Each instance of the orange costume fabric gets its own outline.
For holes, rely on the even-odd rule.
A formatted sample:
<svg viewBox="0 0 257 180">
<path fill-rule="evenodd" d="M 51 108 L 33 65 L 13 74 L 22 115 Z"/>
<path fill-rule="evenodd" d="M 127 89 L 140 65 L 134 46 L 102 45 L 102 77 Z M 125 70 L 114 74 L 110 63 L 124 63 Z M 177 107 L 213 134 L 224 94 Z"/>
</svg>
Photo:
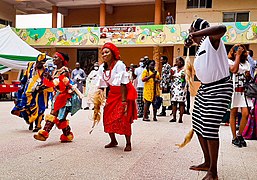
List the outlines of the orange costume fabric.
<svg viewBox="0 0 257 180">
<path fill-rule="evenodd" d="M 137 93 L 131 82 L 126 85 L 128 94 L 127 95 L 127 112 L 124 112 L 124 106 L 122 103 L 122 101 L 121 86 L 110 86 L 110 89 L 104 110 L 103 119 L 104 127 L 104 131 L 107 133 L 116 133 L 122 135 L 126 135 L 130 136 L 132 134 L 131 129 L 131 124 L 134 122 L 132 121 L 137 119 L 137 108 L 136 103 L 135 101 L 137 97 Z"/>
</svg>

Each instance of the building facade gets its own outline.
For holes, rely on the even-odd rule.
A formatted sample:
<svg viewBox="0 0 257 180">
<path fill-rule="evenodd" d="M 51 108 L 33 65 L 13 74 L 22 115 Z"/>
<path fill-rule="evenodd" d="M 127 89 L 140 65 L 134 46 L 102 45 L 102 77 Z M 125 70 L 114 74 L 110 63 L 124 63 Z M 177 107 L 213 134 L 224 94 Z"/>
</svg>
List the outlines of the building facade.
<svg viewBox="0 0 257 180">
<path fill-rule="evenodd" d="M 254 29 L 255 24 L 251 22 L 257 22 L 257 7 L 256 0 L 251 0 L 239 1 L 229 0 L 225 1 L 219 0 L 155 0 L 135 1 L 127 2 L 123 0 L 116 1 L 112 4 L 112 0 L 108 1 L 109 3 L 105 4 L 97 2 L 96 4 L 86 4 L 86 1 L 76 1 L 81 3 L 75 7 L 70 4 L 56 0 L 57 1 L 47 1 L 50 8 L 43 9 L 38 4 L 38 9 L 35 3 L 33 11 L 22 6 L 18 9 L 19 6 L 9 3 L 15 1 L 6 1 L 0 2 L 0 19 L 9 22 L 15 27 L 15 16 L 16 12 L 20 13 L 34 13 L 38 11 L 42 13 L 51 11 L 53 14 L 53 27 L 56 27 L 56 13 L 60 11 L 63 15 L 63 28 L 68 28 L 74 31 L 86 27 L 90 27 L 90 31 L 93 34 L 87 38 L 88 42 L 94 41 L 94 29 L 100 28 L 99 38 L 101 42 L 101 36 L 105 27 L 111 27 L 115 29 L 115 27 L 131 27 L 131 29 L 145 26 L 153 32 L 146 37 L 151 38 L 153 33 L 159 33 L 160 38 L 163 37 L 158 28 L 163 31 L 166 26 L 160 28 L 156 25 L 164 24 L 167 13 L 170 12 L 176 22 L 173 28 L 169 28 L 171 32 L 180 29 L 180 37 L 185 38 L 185 32 L 195 18 L 200 17 L 205 19 L 214 24 L 234 22 L 240 22 L 242 23 L 228 25 L 228 32 L 223 40 L 227 43 L 228 49 L 234 42 L 240 42 L 245 44 L 257 54 L 257 46 L 255 40 L 257 36 L 255 32 L 248 33 L 248 29 Z M 32 40 L 26 41 L 41 51 L 46 52 L 51 55 L 56 51 L 61 51 L 69 54 L 71 60 L 69 63 L 70 68 L 74 68 L 76 61 L 80 62 L 83 66 L 88 67 L 94 62 L 100 60 L 99 52 L 102 43 L 95 44 L 79 43 L 81 44 L 71 43 L 67 44 L 67 40 L 76 42 L 81 41 L 79 33 L 74 35 L 73 40 L 64 30 L 52 29 L 50 32 L 57 35 L 55 37 L 59 43 L 51 44 L 43 43 L 39 43 L 40 33 L 29 33 Z M 138 64 L 139 58 L 147 55 L 152 59 L 157 61 L 158 68 L 160 71 L 159 56 L 164 55 L 169 56 L 169 63 L 173 64 L 174 59 L 178 56 L 185 56 L 185 50 L 181 38 L 177 42 L 173 41 L 171 43 L 167 42 L 152 44 L 129 43 L 125 45 L 118 42 L 116 43 L 120 48 L 122 59 L 128 67 L 131 64 Z M 238 36 L 243 33 L 242 37 L 234 41 L 230 39 L 234 35 Z M 44 38 L 52 39 L 52 36 L 48 37 L 50 33 L 45 33 Z M 190 51 L 193 57 L 195 50 L 193 47 Z M 119 32 L 125 34 L 130 30 L 126 28 L 125 32 Z M 116 36 L 114 29 L 111 36 Z M 124 28 L 120 28 L 120 31 L 124 31 Z M 253 58 L 257 59 L 256 54 Z M 21 32 L 20 36 L 24 37 Z"/>
</svg>

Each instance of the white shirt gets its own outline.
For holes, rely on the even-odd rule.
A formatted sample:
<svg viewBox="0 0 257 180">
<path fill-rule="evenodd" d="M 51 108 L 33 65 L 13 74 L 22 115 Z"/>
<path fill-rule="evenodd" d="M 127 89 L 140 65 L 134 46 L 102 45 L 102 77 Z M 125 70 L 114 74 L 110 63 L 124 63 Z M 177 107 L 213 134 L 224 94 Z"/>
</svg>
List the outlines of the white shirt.
<svg viewBox="0 0 257 180">
<path fill-rule="evenodd" d="M 233 92 L 231 104 L 231 108 L 238 107 L 247 107 L 248 104 L 248 107 L 252 107 L 253 106 L 252 101 L 250 98 L 245 98 L 244 93 L 245 92 L 235 92 L 235 88 L 239 87 L 243 87 L 243 83 L 246 81 L 245 76 L 244 77 L 246 71 L 250 71 L 250 64 L 246 61 L 244 64 L 242 63 L 239 64 L 239 68 L 237 73 L 235 75 L 234 72 L 232 77 L 233 81 L 233 88 L 234 92 Z M 228 59 L 229 65 L 234 65 L 234 61 Z M 246 103 L 247 100 L 247 105 Z"/>
<path fill-rule="evenodd" d="M 210 41 L 209 37 L 206 37 L 206 38 L 200 46 L 198 51 L 197 52 L 194 64 L 195 69 L 197 78 L 203 83 L 211 83 L 222 79 L 229 76 L 229 66 L 227 58 L 227 53 L 223 42 L 221 39 L 219 46 L 217 50 L 215 50 Z"/>
<path fill-rule="evenodd" d="M 134 73 L 137 77 L 138 82 L 137 87 L 138 88 L 143 88 L 144 86 L 144 82 L 142 80 L 142 76 L 143 70 L 146 68 L 140 67 L 139 67 L 135 69 Z"/>
<path fill-rule="evenodd" d="M 119 86 L 122 84 L 127 84 L 130 82 L 129 79 L 129 74 L 130 73 L 126 72 L 126 68 L 125 64 L 121 61 L 119 60 L 114 66 L 112 70 L 111 71 L 111 77 L 110 74 L 110 70 L 107 70 L 104 74 L 104 69 L 103 65 L 105 64 L 101 64 L 99 68 L 99 78 L 97 83 L 97 87 L 104 88 L 108 86 L 108 85 L 115 86 Z"/>
<path fill-rule="evenodd" d="M 89 81 L 93 83 L 95 85 L 96 84 L 98 79 L 99 70 L 100 69 L 96 70 L 93 69 L 87 77 L 87 81 Z"/>
<path fill-rule="evenodd" d="M 233 81 L 233 85 L 234 89 L 236 87 L 243 87 L 243 83 L 246 81 L 245 76 L 244 77 L 246 71 L 250 71 L 250 64 L 246 61 L 244 64 L 242 63 L 239 64 L 238 72 L 235 75 L 233 72 L 233 78 L 232 76 Z M 229 65 L 234 65 L 235 62 L 229 59 L 228 58 Z"/>
</svg>

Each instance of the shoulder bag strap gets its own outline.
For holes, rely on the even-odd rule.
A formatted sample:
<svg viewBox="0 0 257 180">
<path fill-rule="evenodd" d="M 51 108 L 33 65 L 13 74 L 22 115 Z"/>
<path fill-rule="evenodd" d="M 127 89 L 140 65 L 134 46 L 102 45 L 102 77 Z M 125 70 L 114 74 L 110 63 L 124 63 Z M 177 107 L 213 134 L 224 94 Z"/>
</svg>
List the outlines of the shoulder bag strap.
<svg viewBox="0 0 257 180">
<path fill-rule="evenodd" d="M 244 96 L 247 107 L 249 115 L 250 114 L 250 110 L 248 105 L 247 98 L 245 94 L 245 93 L 244 91 Z"/>
<path fill-rule="evenodd" d="M 157 74 L 154 76 L 154 101 L 156 97 L 156 83 L 155 79 Z"/>
</svg>

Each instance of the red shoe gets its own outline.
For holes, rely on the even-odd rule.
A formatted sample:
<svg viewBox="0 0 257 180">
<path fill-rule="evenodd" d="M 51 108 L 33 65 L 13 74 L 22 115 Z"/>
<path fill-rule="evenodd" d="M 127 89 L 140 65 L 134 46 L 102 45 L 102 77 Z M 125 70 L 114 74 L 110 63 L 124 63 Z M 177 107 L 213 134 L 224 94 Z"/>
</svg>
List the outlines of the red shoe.
<svg viewBox="0 0 257 180">
<path fill-rule="evenodd" d="M 66 137 L 63 133 L 60 137 L 61 142 L 71 142 L 72 141 L 74 137 L 72 132 L 69 132 L 71 133 L 67 136 Z"/>
</svg>

